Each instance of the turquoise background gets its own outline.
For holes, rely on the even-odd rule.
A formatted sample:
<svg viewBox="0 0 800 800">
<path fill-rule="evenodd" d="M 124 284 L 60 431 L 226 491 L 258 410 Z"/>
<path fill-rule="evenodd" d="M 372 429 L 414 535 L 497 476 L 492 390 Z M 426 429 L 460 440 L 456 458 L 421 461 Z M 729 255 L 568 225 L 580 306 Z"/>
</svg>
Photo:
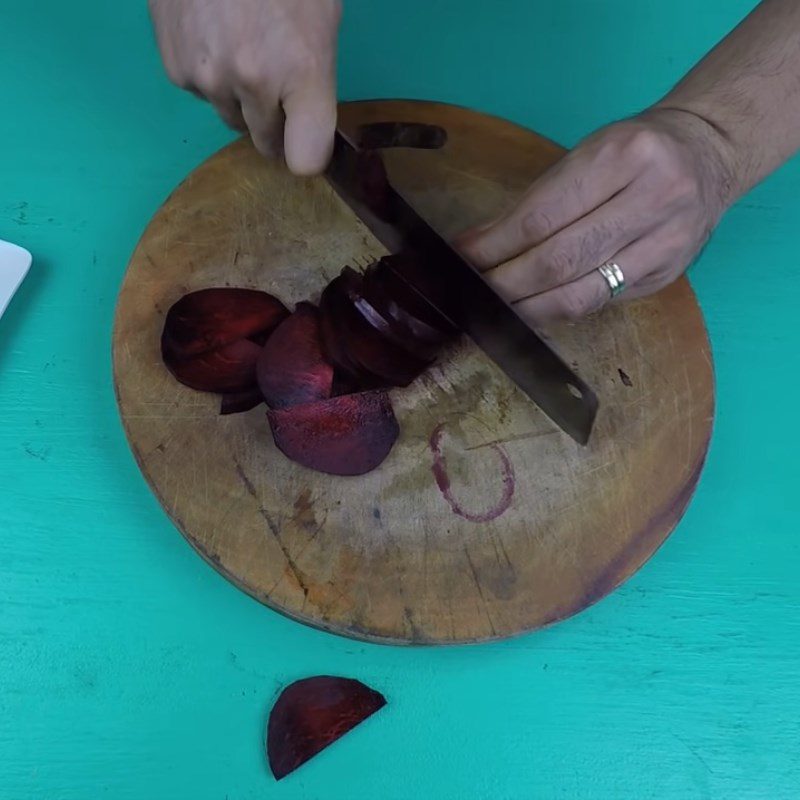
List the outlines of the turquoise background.
<svg viewBox="0 0 800 800">
<path fill-rule="evenodd" d="M 36 257 L 31 275 L 0 325 L 0 799 L 188 798 L 206 800 L 262 798 L 494 800 L 548 798 L 797 798 L 800 794 L 798 696 L 800 670 L 796 436 L 798 252 L 796 232 L 800 212 L 800 162 L 793 162 L 732 209 L 692 273 L 716 352 L 718 415 L 710 458 L 695 500 L 675 534 L 639 574 L 599 605 L 549 630 L 497 645 L 409 651 L 361 644 L 301 627 L 245 597 L 201 561 L 172 527 L 137 471 L 122 434 L 111 387 L 110 338 L 115 298 L 129 255 L 149 218 L 169 192 L 195 165 L 231 138 L 207 107 L 168 85 L 157 58 L 143 1 L 0 2 L 0 236 L 27 246 Z M 409 96 L 456 102 L 508 117 L 569 145 L 594 128 L 655 99 L 752 6 L 752 1 L 498 0 L 494 3 L 346 1 L 341 52 L 341 96 L 348 98 Z M 322 672 L 357 676 L 387 694 L 389 707 L 280 785 L 271 780 L 262 752 L 262 728 L 276 689 L 295 678 Z"/>
</svg>

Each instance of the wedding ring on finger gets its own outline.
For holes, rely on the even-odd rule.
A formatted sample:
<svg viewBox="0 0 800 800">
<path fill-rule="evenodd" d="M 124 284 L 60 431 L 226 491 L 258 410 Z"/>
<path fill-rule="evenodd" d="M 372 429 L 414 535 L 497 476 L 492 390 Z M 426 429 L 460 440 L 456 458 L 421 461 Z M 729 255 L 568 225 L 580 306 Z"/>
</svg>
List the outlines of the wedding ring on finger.
<svg viewBox="0 0 800 800">
<path fill-rule="evenodd" d="M 614 298 L 621 294 L 625 288 L 625 280 L 623 272 L 619 265 L 610 261 L 598 268 L 598 271 L 604 279 L 609 288 L 611 297 Z"/>
</svg>

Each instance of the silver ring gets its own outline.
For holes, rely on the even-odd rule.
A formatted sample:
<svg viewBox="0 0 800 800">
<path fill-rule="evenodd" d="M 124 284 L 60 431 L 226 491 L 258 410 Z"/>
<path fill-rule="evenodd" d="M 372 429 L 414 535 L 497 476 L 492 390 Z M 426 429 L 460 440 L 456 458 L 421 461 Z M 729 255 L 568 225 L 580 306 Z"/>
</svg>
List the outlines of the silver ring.
<svg viewBox="0 0 800 800">
<path fill-rule="evenodd" d="M 607 283 L 612 298 L 616 297 L 624 291 L 625 287 L 625 281 L 623 272 L 619 265 L 610 261 L 598 268 L 598 271 Z"/>
</svg>

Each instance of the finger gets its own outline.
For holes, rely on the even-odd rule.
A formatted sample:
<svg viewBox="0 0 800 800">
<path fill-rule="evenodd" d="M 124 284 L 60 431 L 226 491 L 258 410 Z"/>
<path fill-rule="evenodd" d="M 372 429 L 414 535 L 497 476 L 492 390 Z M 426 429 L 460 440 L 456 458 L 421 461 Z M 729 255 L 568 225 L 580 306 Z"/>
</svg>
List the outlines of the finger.
<svg viewBox="0 0 800 800">
<path fill-rule="evenodd" d="M 315 79 L 298 88 L 288 92 L 281 101 L 286 118 L 284 137 L 284 148 L 287 165 L 292 172 L 299 175 L 313 175 L 322 172 L 326 167 L 332 152 L 337 113 L 335 86 L 331 79 L 325 78 L 320 81 Z"/>
<path fill-rule="evenodd" d="M 637 267 L 630 270 L 634 277 L 630 280 L 626 279 L 626 289 L 611 302 L 630 300 L 650 295 L 660 290 L 676 280 L 683 274 L 696 256 L 697 248 L 691 235 L 687 236 L 685 226 L 673 222 L 662 227 L 651 235 L 645 246 L 630 248 L 620 256 L 626 258 L 633 265 L 636 258 L 644 264 L 644 268 Z"/>
<path fill-rule="evenodd" d="M 634 177 L 636 168 L 632 162 L 608 158 L 600 148 L 588 147 L 574 151 L 551 168 L 536 181 L 513 210 L 490 228 L 461 235 L 460 246 L 478 269 L 485 269 L 507 261 L 543 241 L 600 206 L 626 187 Z"/>
<path fill-rule="evenodd" d="M 275 158 L 280 156 L 282 152 L 282 135 L 284 120 L 283 113 L 276 97 L 265 90 L 257 94 L 246 92 L 241 92 L 240 99 L 243 118 L 255 147 L 263 155 L 270 158 Z"/>
<path fill-rule="evenodd" d="M 638 213 L 630 191 L 623 191 L 599 208 L 528 251 L 485 273 L 486 278 L 502 296 L 512 302 L 549 290 L 573 281 L 595 269 L 652 228 L 649 216 Z"/>
<path fill-rule="evenodd" d="M 600 309 L 612 300 L 611 290 L 605 279 L 596 268 L 572 282 L 533 296 L 514 304 L 514 309 L 529 324 L 534 327 L 558 320 L 577 320 Z M 648 235 L 626 247 L 613 256 L 613 260 L 622 270 L 625 282 L 625 289 L 618 298 L 632 298 L 631 290 L 647 276 L 660 269 L 663 259 L 657 243 Z"/>
</svg>

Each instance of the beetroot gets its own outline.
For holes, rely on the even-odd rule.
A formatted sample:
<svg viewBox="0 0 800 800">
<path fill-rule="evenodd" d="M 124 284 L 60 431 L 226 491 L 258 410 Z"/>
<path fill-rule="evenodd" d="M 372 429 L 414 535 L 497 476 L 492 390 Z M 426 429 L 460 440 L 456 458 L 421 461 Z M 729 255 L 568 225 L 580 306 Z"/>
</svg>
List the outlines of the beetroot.
<svg viewBox="0 0 800 800">
<path fill-rule="evenodd" d="M 356 309 L 347 293 L 345 276 L 341 275 L 330 282 L 322 294 L 321 311 L 328 323 L 323 329 L 327 351 L 338 366 L 356 376 L 373 376 L 391 386 L 406 386 L 430 365 L 430 360 L 423 360 L 393 343 L 368 323 Z M 327 339 L 332 336 L 332 342 Z"/>
<path fill-rule="evenodd" d="M 388 395 L 381 390 L 341 396 L 268 412 L 268 419 L 276 446 L 290 459 L 304 466 L 326 473 L 345 476 L 363 474 L 375 468 L 386 458 L 399 434 L 399 428 Z"/>
<path fill-rule="evenodd" d="M 452 321 L 456 313 L 454 306 L 458 296 L 451 287 L 442 282 L 441 278 L 434 265 L 425 258 L 410 252 L 403 252 L 384 257 L 381 261 L 381 271 L 385 274 L 392 296 L 396 295 L 398 304 L 404 306 L 409 305 L 408 312 L 448 335 L 456 334 L 458 330 Z M 423 290 L 422 294 L 414 287 L 419 287 Z"/>
<path fill-rule="evenodd" d="M 386 700 L 380 693 L 353 679 L 329 676 L 317 676 L 296 681 L 283 690 L 270 713 L 267 729 L 266 747 L 269 764 L 275 779 L 280 780 L 386 705 Z"/>
<path fill-rule="evenodd" d="M 279 300 L 262 291 L 235 288 L 203 289 L 187 295 L 173 305 L 166 316 L 161 342 L 163 362 L 179 381 L 194 389 L 222 394 L 220 415 L 248 412 L 265 400 L 271 409 L 267 414 L 275 444 L 287 457 L 304 466 L 335 475 L 360 475 L 378 466 L 387 456 L 400 432 L 385 388 L 407 385 L 431 364 L 441 346 L 456 332 L 447 315 L 441 313 L 413 287 L 420 286 L 437 297 L 447 295 L 433 268 L 413 256 L 405 254 L 385 257 L 368 268 L 364 276 L 347 267 L 323 290 L 319 308 L 301 301 L 291 315 Z M 385 177 L 380 160 L 365 157 L 375 170 L 364 175 L 374 182 L 370 191 L 379 191 Z M 383 133 L 392 137 L 398 132 L 387 128 Z"/>
<path fill-rule="evenodd" d="M 273 408 L 283 408 L 301 403 L 331 397 L 334 369 L 323 355 L 320 333 L 319 312 L 313 304 L 303 302 L 299 304 L 294 312 L 275 329 L 262 350 L 257 363 L 257 378 L 260 389 L 268 405 Z"/>
<path fill-rule="evenodd" d="M 222 396 L 220 410 L 220 415 L 227 415 L 245 412 L 251 410 L 265 401 L 258 387 L 244 391 L 224 394 Z"/>
<path fill-rule="evenodd" d="M 348 298 L 362 318 L 383 337 L 412 356 L 426 362 L 432 361 L 435 356 L 439 346 L 415 336 L 409 329 L 405 329 L 391 318 L 388 313 L 382 313 L 365 295 L 365 277 L 346 266 L 341 274 L 343 286 Z"/>
<path fill-rule="evenodd" d="M 366 299 L 386 318 L 396 327 L 399 335 L 406 336 L 413 340 L 434 346 L 441 345 L 456 332 L 449 322 L 392 269 L 390 257 L 387 257 L 371 265 L 366 269 L 364 279 L 364 294 Z"/>
<path fill-rule="evenodd" d="M 189 293 L 176 302 L 167 312 L 162 337 L 162 352 L 174 361 L 194 356 L 232 343 L 238 340 L 267 335 L 289 312 L 281 302 L 268 293 L 252 289 L 236 288 L 209 288 Z"/>
<path fill-rule="evenodd" d="M 236 393 L 253 388 L 256 383 L 256 364 L 261 348 L 256 344 L 246 339 L 240 339 L 214 350 L 189 358 L 177 360 L 166 352 L 162 353 L 165 365 L 178 381 L 196 390 L 223 393 Z"/>
<path fill-rule="evenodd" d="M 320 305 L 320 329 L 324 354 L 327 360 L 334 365 L 336 378 L 340 386 L 348 384 L 355 387 L 354 391 L 387 387 L 387 383 L 380 378 L 367 372 L 354 359 L 349 349 L 347 333 L 342 322 L 340 305 L 343 301 L 342 296 L 326 287 L 322 294 Z M 348 392 L 333 390 L 332 395 L 344 394 Z"/>
</svg>

